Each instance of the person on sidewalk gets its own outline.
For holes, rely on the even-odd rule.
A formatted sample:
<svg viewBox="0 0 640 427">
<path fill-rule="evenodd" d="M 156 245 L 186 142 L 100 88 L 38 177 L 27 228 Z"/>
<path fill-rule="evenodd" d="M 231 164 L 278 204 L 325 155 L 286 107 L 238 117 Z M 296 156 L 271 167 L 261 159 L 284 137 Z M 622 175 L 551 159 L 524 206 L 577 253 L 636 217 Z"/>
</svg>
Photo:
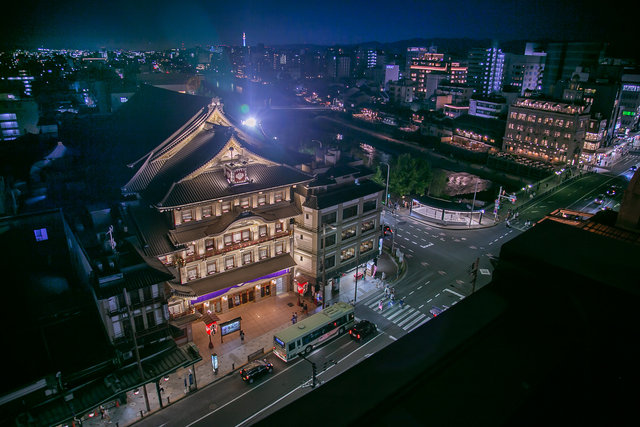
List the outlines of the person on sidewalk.
<svg viewBox="0 0 640 427">
<path fill-rule="evenodd" d="M 380 300 L 378 306 L 380 312 L 384 311 L 383 310 L 383 300 Z"/>
<path fill-rule="evenodd" d="M 245 335 L 243 331 L 243 330 L 240 330 L 240 336 L 242 343 L 244 340 Z"/>
</svg>

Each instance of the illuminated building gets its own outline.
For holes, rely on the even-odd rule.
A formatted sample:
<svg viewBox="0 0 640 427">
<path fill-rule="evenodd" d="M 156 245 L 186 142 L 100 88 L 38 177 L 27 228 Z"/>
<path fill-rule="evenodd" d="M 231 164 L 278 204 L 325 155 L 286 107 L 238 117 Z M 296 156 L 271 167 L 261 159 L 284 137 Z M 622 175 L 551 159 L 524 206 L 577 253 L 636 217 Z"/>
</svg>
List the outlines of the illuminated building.
<svg viewBox="0 0 640 427">
<path fill-rule="evenodd" d="M 430 52 L 412 52 L 411 63 L 409 66 L 409 78 L 416 83 L 416 95 L 423 99 L 427 99 L 435 93 L 440 83 L 445 80 L 454 83 L 465 83 L 467 68 L 458 62 L 454 62 L 443 54 L 436 53 L 432 47 Z"/>
<path fill-rule="evenodd" d="M 589 107 L 582 104 L 574 104 L 562 101 L 519 97 L 509 108 L 506 130 L 503 141 L 503 151 L 519 156 L 532 158 L 549 163 L 557 163 L 573 165 L 577 165 L 585 138 L 587 126 L 589 119 Z"/>
<path fill-rule="evenodd" d="M 474 48 L 470 50 L 468 58 L 468 82 L 476 91 L 476 93 L 487 95 L 501 90 L 503 82 L 504 66 L 505 55 L 499 48 L 493 46 L 489 48 Z"/>
</svg>

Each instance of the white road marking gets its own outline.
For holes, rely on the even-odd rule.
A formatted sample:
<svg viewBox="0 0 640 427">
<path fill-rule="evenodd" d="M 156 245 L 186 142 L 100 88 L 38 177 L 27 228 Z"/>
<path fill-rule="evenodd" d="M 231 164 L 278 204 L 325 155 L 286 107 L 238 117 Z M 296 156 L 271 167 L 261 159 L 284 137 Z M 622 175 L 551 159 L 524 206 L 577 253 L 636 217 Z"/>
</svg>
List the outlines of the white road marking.
<svg viewBox="0 0 640 427">
<path fill-rule="evenodd" d="M 419 322 L 427 316 L 423 314 L 420 315 L 420 316 L 416 318 L 411 322 L 403 327 L 404 330 L 406 330 L 410 328 L 414 325 Z"/>
<path fill-rule="evenodd" d="M 389 338 L 395 341 L 398 339 L 394 337 L 395 336 L 389 335 Z"/>
<path fill-rule="evenodd" d="M 458 293 L 447 288 L 445 288 L 444 291 L 451 293 L 461 298 L 464 298 L 464 296 Z"/>
<path fill-rule="evenodd" d="M 426 302 L 428 303 L 432 301 L 432 299 L 430 299 Z"/>
<path fill-rule="evenodd" d="M 428 243 L 424 245 L 419 246 L 424 249 L 425 248 L 429 248 L 427 247 L 433 246 L 433 243 Z"/>
<path fill-rule="evenodd" d="M 411 241 L 412 244 L 417 245 L 417 243 L 415 241 Z"/>
<path fill-rule="evenodd" d="M 420 309 L 425 306 L 424 305 L 424 304 L 421 305 L 417 308 Z"/>
<path fill-rule="evenodd" d="M 439 293 L 435 295 L 435 299 L 436 298 L 440 296 L 440 293 Z"/>
<path fill-rule="evenodd" d="M 425 285 L 429 284 L 430 282 L 430 280 L 426 282 Z"/>
<path fill-rule="evenodd" d="M 409 295 L 411 295 L 416 291 L 411 291 Z"/>
<path fill-rule="evenodd" d="M 422 285 L 418 287 L 417 290 L 420 290 L 422 287 Z"/>
</svg>

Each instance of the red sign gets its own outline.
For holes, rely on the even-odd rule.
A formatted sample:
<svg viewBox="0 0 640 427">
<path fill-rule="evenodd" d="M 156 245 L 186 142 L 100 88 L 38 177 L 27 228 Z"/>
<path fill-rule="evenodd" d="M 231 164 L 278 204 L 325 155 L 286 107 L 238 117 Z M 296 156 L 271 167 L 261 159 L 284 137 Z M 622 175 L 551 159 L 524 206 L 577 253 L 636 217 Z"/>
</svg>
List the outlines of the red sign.
<svg viewBox="0 0 640 427">
<path fill-rule="evenodd" d="M 306 287 L 308 284 L 308 282 L 297 282 L 298 286 L 298 293 L 302 295 L 303 294 L 304 294 Z"/>
</svg>

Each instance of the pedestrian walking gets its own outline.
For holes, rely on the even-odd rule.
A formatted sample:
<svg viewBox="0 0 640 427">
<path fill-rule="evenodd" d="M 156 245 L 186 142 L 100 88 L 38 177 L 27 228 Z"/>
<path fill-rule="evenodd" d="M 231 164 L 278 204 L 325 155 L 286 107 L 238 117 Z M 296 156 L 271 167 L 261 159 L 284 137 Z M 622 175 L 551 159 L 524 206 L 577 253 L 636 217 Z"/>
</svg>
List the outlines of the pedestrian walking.
<svg viewBox="0 0 640 427">
<path fill-rule="evenodd" d="M 405 297 L 404 297 L 400 299 L 400 308 L 403 308 L 405 300 Z"/>
<path fill-rule="evenodd" d="M 292 325 L 296 323 L 295 312 L 292 316 L 291 321 L 292 321 Z"/>
<path fill-rule="evenodd" d="M 245 335 L 243 331 L 244 330 L 240 330 L 240 335 L 241 341 L 244 341 L 244 337 Z"/>
<path fill-rule="evenodd" d="M 303 307 L 304 309 L 305 314 L 308 314 L 308 306 L 306 302 L 305 302 Z"/>
<path fill-rule="evenodd" d="M 383 300 L 380 300 L 378 305 L 379 311 L 382 311 L 383 309 Z"/>
</svg>

